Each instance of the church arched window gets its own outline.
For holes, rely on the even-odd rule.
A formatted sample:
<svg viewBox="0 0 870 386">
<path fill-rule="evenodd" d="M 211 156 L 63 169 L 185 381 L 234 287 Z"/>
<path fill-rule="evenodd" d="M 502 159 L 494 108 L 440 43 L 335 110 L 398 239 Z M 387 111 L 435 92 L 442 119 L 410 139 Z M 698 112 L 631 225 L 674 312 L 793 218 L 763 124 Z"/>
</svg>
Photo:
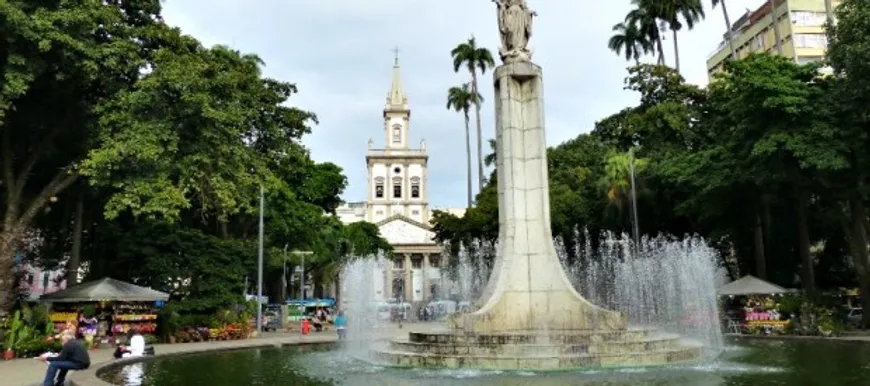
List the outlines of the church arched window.
<svg viewBox="0 0 870 386">
<path fill-rule="evenodd" d="M 415 176 L 411 178 L 411 197 L 414 198 L 419 198 L 420 196 L 420 178 Z"/>
<path fill-rule="evenodd" d="M 402 181 L 401 177 L 396 177 L 394 178 L 393 179 L 393 198 L 401 198 L 402 196 Z"/>
<path fill-rule="evenodd" d="M 384 185 L 385 179 L 382 177 L 378 177 L 376 178 L 375 179 L 375 197 L 378 198 L 383 198 L 384 196 Z"/>
<path fill-rule="evenodd" d="M 401 141 L 401 125 L 399 124 L 394 124 L 392 127 L 392 141 L 395 143 L 400 143 Z"/>
</svg>

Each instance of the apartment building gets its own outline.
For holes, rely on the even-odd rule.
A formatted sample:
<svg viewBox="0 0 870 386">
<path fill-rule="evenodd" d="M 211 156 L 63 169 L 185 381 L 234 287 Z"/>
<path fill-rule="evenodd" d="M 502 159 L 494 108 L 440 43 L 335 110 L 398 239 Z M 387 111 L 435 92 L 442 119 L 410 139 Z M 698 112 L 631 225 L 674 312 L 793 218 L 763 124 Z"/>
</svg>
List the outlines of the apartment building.
<svg viewBox="0 0 870 386">
<path fill-rule="evenodd" d="M 826 17 L 824 0 L 776 0 L 774 9 L 780 33 L 783 55 L 801 64 L 824 60 L 827 43 L 824 26 Z M 732 25 L 733 43 L 739 57 L 743 58 L 754 52 L 777 52 L 770 3 L 765 0 L 763 5 L 753 11 L 749 11 L 736 20 Z M 713 74 L 722 70 L 725 62 L 731 54 L 727 31 L 717 48 L 707 59 L 708 77 L 712 78 Z M 840 0 L 833 0 L 833 7 L 839 6 Z"/>
</svg>

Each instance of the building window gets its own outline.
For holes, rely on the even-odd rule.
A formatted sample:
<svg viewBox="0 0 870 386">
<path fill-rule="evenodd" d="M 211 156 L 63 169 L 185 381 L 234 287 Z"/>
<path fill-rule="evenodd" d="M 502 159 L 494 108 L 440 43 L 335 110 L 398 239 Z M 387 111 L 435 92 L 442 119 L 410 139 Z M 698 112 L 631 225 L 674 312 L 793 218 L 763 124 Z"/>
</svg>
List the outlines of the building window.
<svg viewBox="0 0 870 386">
<path fill-rule="evenodd" d="M 751 44 L 751 48 L 749 48 L 753 51 L 758 51 L 764 49 L 764 35 L 760 34 L 753 39 Z"/>
<path fill-rule="evenodd" d="M 43 283 L 42 285 L 44 289 L 48 288 L 49 278 L 50 280 L 50 275 L 47 271 L 43 276 Z"/>
<path fill-rule="evenodd" d="M 382 210 L 377 210 L 376 213 L 378 215 L 383 215 L 384 213 L 384 211 Z"/>
<path fill-rule="evenodd" d="M 418 215 L 420 214 L 419 210 L 413 210 L 412 213 L 412 215 Z"/>
<path fill-rule="evenodd" d="M 792 23 L 797 26 L 822 26 L 826 19 L 825 13 L 818 12 L 804 11 L 791 11 L 791 17 Z"/>
<path fill-rule="evenodd" d="M 401 178 L 394 178 L 393 181 L 393 198 L 401 198 L 402 196 L 402 187 Z"/>
<path fill-rule="evenodd" d="M 436 255 L 430 255 L 429 258 L 429 263 L 430 267 L 435 268 L 439 268 L 440 266 L 440 256 Z"/>
<path fill-rule="evenodd" d="M 32 286 L 34 281 L 34 275 L 32 272 L 27 274 L 27 278 L 28 286 Z"/>
<path fill-rule="evenodd" d="M 383 198 L 384 196 L 384 179 L 381 177 L 379 177 L 375 179 L 375 197 L 378 198 Z"/>
<path fill-rule="evenodd" d="M 393 268 L 396 269 L 400 269 L 398 270 L 404 269 L 404 257 L 402 256 L 398 257 L 393 261 Z"/>
<path fill-rule="evenodd" d="M 798 63 L 801 64 L 806 64 L 818 62 L 822 61 L 824 58 L 821 56 L 800 56 L 802 57 L 798 57 Z"/>
<path fill-rule="evenodd" d="M 799 48 L 827 48 L 827 37 L 823 34 L 818 34 L 814 33 L 812 34 L 794 34 L 795 46 Z"/>
<path fill-rule="evenodd" d="M 418 254 L 416 254 L 411 256 L 412 266 L 413 269 L 422 269 L 423 263 L 423 256 Z"/>
<path fill-rule="evenodd" d="M 396 124 L 392 126 L 393 134 L 393 139 L 392 139 L 394 143 L 400 143 L 401 141 L 401 125 L 397 124 Z"/>
<path fill-rule="evenodd" d="M 411 197 L 414 198 L 419 198 L 420 196 L 420 178 L 418 177 L 413 177 L 411 180 Z"/>
</svg>

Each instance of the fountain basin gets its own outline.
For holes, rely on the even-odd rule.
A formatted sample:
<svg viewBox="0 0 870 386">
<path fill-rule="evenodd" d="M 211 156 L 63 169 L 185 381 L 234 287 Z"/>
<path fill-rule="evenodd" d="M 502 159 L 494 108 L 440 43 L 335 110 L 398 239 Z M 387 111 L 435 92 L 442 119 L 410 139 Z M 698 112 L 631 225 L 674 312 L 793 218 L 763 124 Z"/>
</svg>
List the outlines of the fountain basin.
<svg viewBox="0 0 870 386">
<path fill-rule="evenodd" d="M 633 367 L 685 363 L 700 359 L 703 353 L 703 345 L 692 341 L 681 339 L 679 335 L 663 333 L 651 328 L 634 328 L 614 331 L 575 330 L 474 334 L 446 332 L 410 332 L 407 339 L 395 339 L 382 342 L 371 350 L 372 360 L 400 367 L 500 369 L 505 370 L 557 370 L 591 368 Z"/>
</svg>

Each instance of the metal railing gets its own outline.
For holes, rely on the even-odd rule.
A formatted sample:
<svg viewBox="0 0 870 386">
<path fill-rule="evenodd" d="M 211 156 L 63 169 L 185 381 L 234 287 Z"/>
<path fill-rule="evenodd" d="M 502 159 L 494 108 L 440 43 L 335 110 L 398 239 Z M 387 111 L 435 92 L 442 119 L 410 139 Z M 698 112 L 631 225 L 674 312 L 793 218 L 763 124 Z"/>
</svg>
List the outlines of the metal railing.
<svg viewBox="0 0 870 386">
<path fill-rule="evenodd" d="M 390 156 L 392 155 L 397 156 L 408 155 L 419 156 L 426 155 L 426 149 L 368 149 L 368 155 L 383 156 Z"/>
</svg>

